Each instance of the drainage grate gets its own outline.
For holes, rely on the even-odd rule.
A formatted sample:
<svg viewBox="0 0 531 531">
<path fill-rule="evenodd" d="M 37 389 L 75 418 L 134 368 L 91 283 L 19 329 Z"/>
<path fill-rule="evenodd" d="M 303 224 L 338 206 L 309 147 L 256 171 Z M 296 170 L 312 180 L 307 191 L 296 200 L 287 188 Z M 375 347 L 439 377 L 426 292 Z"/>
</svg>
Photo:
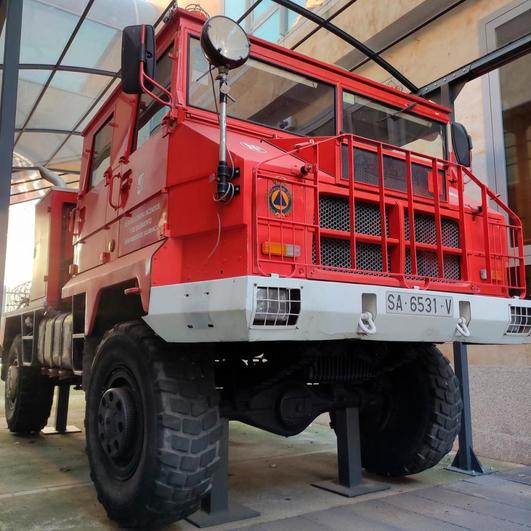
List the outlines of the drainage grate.
<svg viewBox="0 0 531 531">
<path fill-rule="evenodd" d="M 505 334 L 508 335 L 528 336 L 531 332 L 531 307 L 516 306 L 510 305 L 511 319 Z"/>
</svg>

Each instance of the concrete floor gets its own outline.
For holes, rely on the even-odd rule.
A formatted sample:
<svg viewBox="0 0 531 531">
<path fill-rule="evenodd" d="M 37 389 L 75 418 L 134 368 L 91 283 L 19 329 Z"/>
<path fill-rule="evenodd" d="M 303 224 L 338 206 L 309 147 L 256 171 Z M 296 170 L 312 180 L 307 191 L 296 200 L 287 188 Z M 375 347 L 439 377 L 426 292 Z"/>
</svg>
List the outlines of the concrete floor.
<svg viewBox="0 0 531 531">
<path fill-rule="evenodd" d="M 507 530 L 531 528 L 531 471 L 506 463 L 483 460 L 485 464 L 513 474 L 507 479 L 498 474 L 474 479 L 444 470 L 451 457 L 433 469 L 413 477 L 389 481 L 389 490 L 353 499 L 349 499 L 312 487 L 310 483 L 334 478 L 336 471 L 336 443 L 332 431 L 323 423 L 316 422 L 302 434 L 287 440 L 237 423 L 231 423 L 230 452 L 230 486 L 233 499 L 261 513 L 258 518 L 210 529 L 246 528 L 253 531 L 334 529 L 343 530 L 411 529 L 420 531 L 450 529 Z M 119 529 L 107 520 L 105 512 L 97 501 L 89 476 L 83 433 L 60 436 L 15 437 L 6 430 L 4 418 L 0 418 L 0 530 L 48 531 L 57 530 Z M 69 423 L 83 427 L 84 398 L 82 392 L 74 392 L 71 398 Z M 167 528 L 173 530 L 196 529 L 185 521 Z"/>
</svg>

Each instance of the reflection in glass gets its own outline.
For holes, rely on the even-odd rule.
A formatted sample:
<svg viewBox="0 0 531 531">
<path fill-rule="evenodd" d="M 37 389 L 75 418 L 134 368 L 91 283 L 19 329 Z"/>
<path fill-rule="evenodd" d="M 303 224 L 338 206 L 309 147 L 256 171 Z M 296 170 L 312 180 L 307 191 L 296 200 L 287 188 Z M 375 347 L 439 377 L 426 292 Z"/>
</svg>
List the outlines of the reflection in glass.
<svg viewBox="0 0 531 531">
<path fill-rule="evenodd" d="M 168 113 L 168 108 L 157 101 L 147 94 L 142 94 L 140 98 L 136 128 L 136 134 L 135 149 L 138 149 L 143 144 L 160 129 L 162 119 Z M 155 79 L 162 87 L 169 88 L 171 81 L 171 70 L 172 62 L 170 58 L 170 53 L 173 48 L 169 48 L 157 62 Z M 165 98 L 159 88 L 154 87 L 153 92 L 161 98 Z"/>
<path fill-rule="evenodd" d="M 427 155 L 442 158 L 444 154 L 444 124 L 415 115 L 411 112 L 397 109 L 345 91 L 343 95 L 343 132 L 351 133 L 374 140 L 390 144 Z M 413 112 L 415 103 L 408 109 Z"/>
<path fill-rule="evenodd" d="M 112 115 L 94 136 L 91 163 L 91 174 L 90 187 L 93 187 L 103 180 L 104 174 L 109 166 L 110 162 L 112 131 L 113 129 L 111 123 L 113 117 Z"/>
<path fill-rule="evenodd" d="M 251 58 L 245 65 L 233 71 L 230 78 L 231 94 L 235 101 L 229 103 L 228 112 L 230 116 L 305 136 L 326 136 L 335 134 L 335 116 L 334 87 Z M 190 44 L 190 72 L 188 100 L 190 105 L 214 111 L 216 107 L 212 86 L 212 79 L 209 73 L 209 66 L 202 52 L 197 39 L 191 39 Z"/>
</svg>

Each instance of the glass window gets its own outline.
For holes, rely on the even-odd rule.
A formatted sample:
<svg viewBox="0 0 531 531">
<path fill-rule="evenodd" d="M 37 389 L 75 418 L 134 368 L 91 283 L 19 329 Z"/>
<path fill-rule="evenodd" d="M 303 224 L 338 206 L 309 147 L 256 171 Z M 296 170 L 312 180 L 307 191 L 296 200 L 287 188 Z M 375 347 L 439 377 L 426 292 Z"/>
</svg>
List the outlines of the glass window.
<svg viewBox="0 0 531 531">
<path fill-rule="evenodd" d="M 501 103 L 504 137 L 505 159 L 507 178 L 508 202 L 510 207 L 518 214 L 522 221 L 525 246 L 531 245 L 531 88 L 531 54 L 527 54 L 500 68 L 499 72 Z M 531 19 L 531 9 L 496 28 L 496 45 L 501 46 L 527 33 Z"/>
<path fill-rule="evenodd" d="M 103 180 L 104 174 L 110 164 L 111 145 L 113 128 L 111 123 L 114 115 L 111 115 L 104 125 L 97 132 L 94 137 L 93 144 L 93 149 L 91 161 L 91 172 L 90 187 L 93 187 Z"/>
<path fill-rule="evenodd" d="M 230 84 L 230 93 L 234 101 L 230 100 L 228 104 L 228 114 L 233 117 L 261 124 L 270 127 L 306 136 L 326 136 L 335 134 L 335 91 L 334 87 L 260 61 L 249 59 L 245 65 L 231 72 L 229 80 Z M 198 40 L 194 38 L 190 42 L 190 70 L 188 88 L 188 100 L 191 105 L 212 111 L 216 110 L 217 89 L 214 97 L 212 85 L 213 74 L 209 75 L 209 65 L 204 56 Z"/>
<path fill-rule="evenodd" d="M 444 124 L 427 119 L 371 100 L 349 92 L 343 92 L 343 130 L 347 133 L 351 133 L 374 140 L 400 147 L 434 157 L 444 157 Z"/>
<path fill-rule="evenodd" d="M 168 113 L 168 108 L 157 101 L 147 94 L 142 94 L 140 98 L 136 128 L 135 145 L 137 149 L 141 146 L 160 129 L 161 124 L 163 117 Z M 165 53 L 157 62 L 155 75 L 155 79 L 162 87 L 169 88 L 171 83 L 171 69 L 170 48 Z M 165 97 L 160 89 L 155 87 L 153 93 L 165 100 Z"/>
</svg>

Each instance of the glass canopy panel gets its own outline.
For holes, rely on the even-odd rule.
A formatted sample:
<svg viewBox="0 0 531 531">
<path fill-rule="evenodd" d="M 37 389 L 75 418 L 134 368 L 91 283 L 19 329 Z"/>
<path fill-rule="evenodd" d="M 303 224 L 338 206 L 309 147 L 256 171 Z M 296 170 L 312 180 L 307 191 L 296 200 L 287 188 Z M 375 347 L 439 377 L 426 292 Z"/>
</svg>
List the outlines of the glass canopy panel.
<svg viewBox="0 0 531 531">
<path fill-rule="evenodd" d="M 39 164 L 47 161 L 50 157 L 59 147 L 66 137 L 66 135 L 53 133 L 39 133 L 25 132 L 20 137 L 15 147 L 15 151 L 19 153 L 31 161 L 35 164 Z"/>
<path fill-rule="evenodd" d="M 118 71 L 120 67 L 121 41 L 121 31 L 125 26 L 139 24 L 154 24 L 168 4 L 167 0 L 110 0 L 95 0 L 90 11 L 63 60 L 63 64 L 81 66 L 105 70 Z"/>
<path fill-rule="evenodd" d="M 268 41 L 290 47 L 311 30 L 315 29 L 317 25 L 294 12 L 277 4 L 272 0 L 262 0 L 255 8 L 241 23 L 242 27 L 249 33 Z M 326 17 L 324 13 L 325 4 L 340 3 L 345 0 L 295 0 L 295 3 L 313 10 Z M 253 2 L 238 1 L 226 9 L 226 15 L 237 20 Z"/>
<path fill-rule="evenodd" d="M 16 128 L 22 128 L 41 91 L 51 72 L 44 70 L 20 70 L 19 74 L 17 96 Z"/>
<path fill-rule="evenodd" d="M 109 78 L 102 76 L 68 72 L 57 72 L 54 77 L 44 96 L 37 106 L 33 115 L 28 124 L 28 128 L 46 128 L 66 130 L 72 130 L 108 83 Z"/>
<path fill-rule="evenodd" d="M 20 63 L 55 64 L 59 58 L 87 3 L 86 0 L 24 0 L 21 39 Z"/>
<path fill-rule="evenodd" d="M 69 138 L 64 145 L 47 165 L 51 168 L 58 169 L 63 169 L 73 171 L 79 171 L 80 167 L 80 161 L 83 144 L 83 138 L 77 134 Z"/>
<path fill-rule="evenodd" d="M 83 132 L 83 131 L 90 121 L 97 113 L 101 105 L 113 92 L 120 83 L 122 81 L 119 79 L 114 79 L 109 83 L 107 79 L 107 83 L 98 97 L 98 104 L 85 115 L 79 124 L 76 128 L 77 131 Z"/>
</svg>

